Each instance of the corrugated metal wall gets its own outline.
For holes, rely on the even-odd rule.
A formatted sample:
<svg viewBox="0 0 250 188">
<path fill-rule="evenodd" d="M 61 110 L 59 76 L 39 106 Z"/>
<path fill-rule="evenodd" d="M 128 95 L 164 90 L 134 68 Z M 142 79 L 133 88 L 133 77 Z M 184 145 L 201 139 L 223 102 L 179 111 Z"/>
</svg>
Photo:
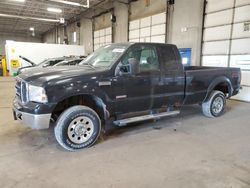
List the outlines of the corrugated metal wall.
<svg viewBox="0 0 250 188">
<path fill-rule="evenodd" d="M 205 13 L 203 34 L 202 63 L 203 66 L 212 66 L 235 67 L 240 67 L 242 70 L 242 83 L 243 89 L 240 95 L 239 94 L 236 98 L 241 100 L 250 101 L 250 0 L 225 0 L 221 1 L 215 0 L 207 0 L 206 8 Z"/>
<path fill-rule="evenodd" d="M 156 42 L 165 43 L 166 33 L 166 14 L 164 11 L 163 13 L 157 14 L 139 19 L 133 20 L 129 22 L 129 41 L 132 42 Z"/>
<path fill-rule="evenodd" d="M 113 43 L 112 42 L 112 27 L 108 27 L 103 29 L 95 31 L 94 32 L 94 50 L 98 49 L 99 47 L 109 44 Z"/>
</svg>

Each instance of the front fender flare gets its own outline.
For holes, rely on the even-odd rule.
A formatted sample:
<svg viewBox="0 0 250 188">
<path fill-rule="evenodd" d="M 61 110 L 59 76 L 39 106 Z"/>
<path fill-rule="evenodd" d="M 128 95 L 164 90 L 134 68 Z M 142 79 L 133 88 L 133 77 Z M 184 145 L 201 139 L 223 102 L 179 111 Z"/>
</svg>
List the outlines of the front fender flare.
<svg viewBox="0 0 250 188">
<path fill-rule="evenodd" d="M 68 94 L 61 98 L 60 99 L 57 103 L 58 104 L 67 99 L 73 97 L 82 96 L 84 95 L 89 96 L 94 100 L 97 107 L 101 110 L 102 116 L 105 119 L 103 120 L 107 120 L 109 118 L 110 114 L 109 109 L 108 111 L 107 106 L 104 100 L 103 101 L 103 97 L 105 100 L 105 96 L 101 95 L 99 97 L 98 93 L 84 92 L 80 92 L 82 93 L 72 93 Z M 55 106 L 53 110 L 53 112 L 56 107 L 57 106 Z"/>
</svg>

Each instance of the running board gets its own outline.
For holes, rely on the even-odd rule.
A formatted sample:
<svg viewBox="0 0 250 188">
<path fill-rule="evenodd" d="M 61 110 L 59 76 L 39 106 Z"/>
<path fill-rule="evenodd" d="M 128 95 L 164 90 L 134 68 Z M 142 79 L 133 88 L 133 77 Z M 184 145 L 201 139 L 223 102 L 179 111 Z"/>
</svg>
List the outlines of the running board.
<svg viewBox="0 0 250 188">
<path fill-rule="evenodd" d="M 155 114 L 146 115 L 134 117 L 125 119 L 119 120 L 114 121 L 113 123 L 118 126 L 124 126 L 130 123 L 135 122 L 143 121 L 153 119 L 169 116 L 176 115 L 180 113 L 180 111 L 169 111 L 171 112 L 166 112 Z"/>
</svg>

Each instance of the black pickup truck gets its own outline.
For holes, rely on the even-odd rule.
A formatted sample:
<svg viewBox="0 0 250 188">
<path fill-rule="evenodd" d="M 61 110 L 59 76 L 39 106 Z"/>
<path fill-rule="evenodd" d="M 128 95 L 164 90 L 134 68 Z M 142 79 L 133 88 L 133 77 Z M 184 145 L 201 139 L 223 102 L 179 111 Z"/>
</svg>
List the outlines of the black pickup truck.
<svg viewBox="0 0 250 188">
<path fill-rule="evenodd" d="M 241 73 L 239 68 L 199 67 L 183 67 L 178 49 L 175 45 L 152 43 L 121 43 L 119 44 L 113 44 L 102 47 L 89 56 L 77 67 L 53 67 L 46 69 L 34 69 L 19 75 L 16 79 L 16 95 L 13 106 L 14 118 L 21 121 L 25 124 L 34 129 L 46 129 L 51 125 L 55 124 L 54 132 L 57 140 L 60 145 L 67 150 L 72 151 L 84 148 L 93 145 L 98 138 L 102 129 L 109 123 L 119 126 L 124 126 L 130 123 L 179 114 L 181 106 L 191 104 L 201 104 L 204 115 L 210 117 L 216 117 L 222 115 L 225 105 L 226 99 L 238 93 L 240 88 Z"/>
</svg>

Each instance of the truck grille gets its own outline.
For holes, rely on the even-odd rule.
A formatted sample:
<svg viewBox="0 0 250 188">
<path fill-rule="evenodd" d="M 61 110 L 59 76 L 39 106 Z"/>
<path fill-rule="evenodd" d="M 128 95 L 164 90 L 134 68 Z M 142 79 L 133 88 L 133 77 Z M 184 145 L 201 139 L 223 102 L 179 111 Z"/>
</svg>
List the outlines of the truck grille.
<svg viewBox="0 0 250 188">
<path fill-rule="evenodd" d="M 16 92 L 16 97 L 23 103 L 27 102 L 28 101 L 27 94 L 27 84 L 19 78 L 16 78 L 16 86 L 15 84 Z"/>
</svg>

